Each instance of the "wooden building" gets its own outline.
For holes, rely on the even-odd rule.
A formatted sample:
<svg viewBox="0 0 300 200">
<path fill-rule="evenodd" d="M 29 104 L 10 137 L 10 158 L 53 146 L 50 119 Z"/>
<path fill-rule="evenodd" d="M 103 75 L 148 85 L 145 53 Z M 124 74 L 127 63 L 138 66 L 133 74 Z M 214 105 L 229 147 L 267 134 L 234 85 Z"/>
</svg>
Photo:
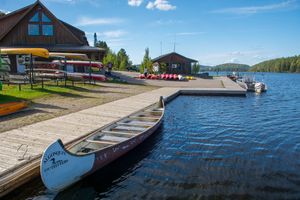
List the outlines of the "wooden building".
<svg viewBox="0 0 300 200">
<path fill-rule="evenodd" d="M 58 19 L 38 0 L 34 3 L 30 5 L 0 17 L 0 48 L 20 47 L 25 48 L 33 47 L 45 48 L 52 52 L 59 52 L 82 53 L 87 54 L 92 60 L 102 60 L 105 53 L 104 49 L 89 46 L 85 33 L 81 30 L 69 24 Z M 14 56 L 10 56 L 11 64 L 11 70 L 13 73 L 18 71 L 18 55 Z"/>
<path fill-rule="evenodd" d="M 158 57 L 153 59 L 152 60 L 153 63 L 157 62 L 160 66 L 163 62 L 165 65 L 166 63 L 167 69 L 166 73 L 173 74 L 191 74 L 192 70 L 192 63 L 196 63 L 199 61 L 185 57 L 175 52 L 172 52 Z"/>
</svg>

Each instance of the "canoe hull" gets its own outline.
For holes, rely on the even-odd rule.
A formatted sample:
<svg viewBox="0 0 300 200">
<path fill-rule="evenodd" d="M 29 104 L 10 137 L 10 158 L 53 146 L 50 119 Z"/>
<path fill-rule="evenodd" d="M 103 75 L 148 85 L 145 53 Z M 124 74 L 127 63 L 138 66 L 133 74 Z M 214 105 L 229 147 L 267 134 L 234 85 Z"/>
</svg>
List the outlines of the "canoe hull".
<svg viewBox="0 0 300 200">
<path fill-rule="evenodd" d="M 158 129 L 162 122 L 162 118 L 164 114 L 164 104 L 162 98 L 157 105 L 159 109 L 146 108 L 109 125 L 108 126 L 94 132 L 66 149 L 65 148 L 60 140 L 58 140 L 49 146 L 44 152 L 42 157 L 40 170 L 43 183 L 50 191 L 60 191 L 109 164 L 130 151 L 143 142 L 149 137 Z M 98 144 L 100 149 L 86 150 L 90 148 L 95 148 Z M 130 131 L 141 131 L 141 132 L 135 134 Z M 99 137 L 108 138 L 106 139 L 96 139 Z M 126 127 L 125 132 L 119 132 Z M 117 139 L 121 142 L 112 142 Z M 129 124 L 125 126 L 126 123 L 132 123 L 132 125 Z M 103 144 L 107 145 L 103 147 L 100 147 Z M 144 111 L 149 109 L 151 111 Z"/>
<path fill-rule="evenodd" d="M 25 102 L 14 102 L 10 103 L 0 104 L 0 117 L 3 116 L 7 115 L 12 114 L 21 110 L 27 107 L 29 105 Z"/>
<path fill-rule="evenodd" d="M 32 54 L 33 56 L 37 56 L 45 58 L 47 58 L 49 57 L 49 53 L 47 49 L 41 48 L 2 48 L 1 50 L 0 48 L 0 52 L 1 54 L 5 54 L 12 55 L 10 54 L 17 55 L 28 55 Z"/>
<path fill-rule="evenodd" d="M 160 125 L 161 121 L 147 131 L 140 135 L 131 139 L 118 144 L 95 153 L 86 155 L 79 156 L 71 153 L 66 150 L 62 143 L 60 139 L 50 145 L 45 151 L 41 160 L 41 166 L 40 171 L 43 183 L 49 190 L 59 192 L 98 170 L 109 164 L 130 151 L 140 144 L 156 131 Z"/>
<path fill-rule="evenodd" d="M 102 151 L 95 153 L 95 162 L 92 171 L 88 174 L 91 174 L 117 159 L 124 155 L 136 147 L 144 141 L 150 136 L 158 129 L 161 124 L 161 120 L 160 122 L 146 132 L 131 139 L 113 146 L 106 149 Z"/>
<path fill-rule="evenodd" d="M 44 153 L 41 162 L 41 167 L 40 171 L 42 180 L 46 187 L 52 191 L 59 191 L 68 186 L 71 185 L 81 179 L 83 175 L 90 171 L 93 167 L 93 164 L 95 160 L 95 155 L 93 154 L 77 157 L 79 156 L 74 156 L 64 149 L 64 147 L 61 141 L 57 139 L 57 141 L 50 145 Z"/>
</svg>

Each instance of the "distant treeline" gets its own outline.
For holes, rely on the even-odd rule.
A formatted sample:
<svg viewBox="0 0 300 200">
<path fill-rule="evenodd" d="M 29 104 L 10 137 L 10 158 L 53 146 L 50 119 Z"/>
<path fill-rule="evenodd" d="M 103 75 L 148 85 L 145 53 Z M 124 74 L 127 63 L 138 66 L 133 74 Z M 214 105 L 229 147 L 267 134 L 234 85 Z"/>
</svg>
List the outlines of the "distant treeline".
<svg viewBox="0 0 300 200">
<path fill-rule="evenodd" d="M 203 71 L 232 71 L 241 72 L 248 71 L 250 68 L 250 66 L 245 64 L 229 63 L 224 63 L 226 64 L 222 64 L 214 66 L 200 66 L 200 70 Z"/>
<path fill-rule="evenodd" d="M 250 71 L 257 72 L 289 72 L 293 73 L 295 72 L 299 73 L 300 71 L 300 55 L 296 56 L 283 58 L 274 59 L 262 62 L 255 65 L 250 68 Z"/>
<path fill-rule="evenodd" d="M 248 71 L 250 67 L 251 66 L 244 64 L 230 63 L 226 63 L 224 64 L 217 65 L 212 69 L 215 71 L 234 71 L 241 72 Z"/>
</svg>

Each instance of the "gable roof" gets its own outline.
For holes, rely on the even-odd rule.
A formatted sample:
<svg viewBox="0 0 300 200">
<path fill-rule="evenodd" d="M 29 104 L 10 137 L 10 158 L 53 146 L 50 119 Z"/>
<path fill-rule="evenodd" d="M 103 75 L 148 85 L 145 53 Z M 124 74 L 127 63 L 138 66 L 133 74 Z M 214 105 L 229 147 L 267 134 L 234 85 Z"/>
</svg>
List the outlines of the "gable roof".
<svg viewBox="0 0 300 200">
<path fill-rule="evenodd" d="M 190 62 L 197 62 L 199 61 L 189 58 L 188 58 L 182 55 L 175 52 L 170 52 L 172 53 L 165 54 L 151 60 L 154 62 L 158 62 L 160 60 L 166 58 L 164 57 L 175 56 L 181 57 L 181 58 L 186 60 Z"/>
<path fill-rule="evenodd" d="M 85 35 L 85 32 L 65 22 L 61 20 L 59 20 L 62 24 L 66 26 L 74 35 L 82 41 L 85 45 L 89 45 L 89 44 Z"/>
<path fill-rule="evenodd" d="M 32 8 L 36 3 L 31 5 L 30 5 L 12 12 L 8 14 L 4 15 L 0 17 L 0 40 L 19 22 Z"/>
<path fill-rule="evenodd" d="M 26 15 L 38 5 L 40 6 L 47 11 L 48 11 L 51 16 L 52 17 L 58 21 L 58 22 L 70 35 L 72 37 L 76 40 L 83 45 L 89 45 L 84 32 L 77 28 L 76 28 L 69 24 L 58 19 L 53 15 L 51 11 L 50 11 L 38 0 L 36 2 L 30 5 L 10 13 L 6 15 L 0 17 L 0 41 L 21 21 Z"/>
</svg>

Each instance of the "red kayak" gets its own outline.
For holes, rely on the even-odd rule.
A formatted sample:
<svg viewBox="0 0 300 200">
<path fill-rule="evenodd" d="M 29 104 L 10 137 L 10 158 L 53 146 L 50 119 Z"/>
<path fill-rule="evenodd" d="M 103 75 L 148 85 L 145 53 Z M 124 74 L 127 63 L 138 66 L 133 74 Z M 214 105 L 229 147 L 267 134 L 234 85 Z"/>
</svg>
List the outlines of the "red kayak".
<svg viewBox="0 0 300 200">
<path fill-rule="evenodd" d="M 106 77 L 104 75 L 96 74 L 91 74 L 91 75 L 87 73 L 67 73 L 67 76 L 70 77 L 80 77 L 84 79 L 89 79 L 91 78 L 92 80 L 99 81 L 106 81 Z"/>
<path fill-rule="evenodd" d="M 141 79 L 145 79 L 145 75 L 144 74 L 140 74 L 139 77 Z"/>
<path fill-rule="evenodd" d="M 150 74 L 148 74 L 147 77 L 147 79 L 150 79 L 152 75 Z"/>
<path fill-rule="evenodd" d="M 65 61 L 56 60 L 52 61 L 52 63 L 59 64 L 64 64 L 73 65 L 75 67 L 83 66 L 84 67 L 93 67 L 98 68 L 100 68 L 98 69 L 103 68 L 103 64 L 100 62 L 90 61 L 92 62 L 88 61 L 81 61 L 67 60 Z"/>
<path fill-rule="evenodd" d="M 104 75 L 92 74 L 91 73 L 91 77 L 89 74 L 85 74 L 82 76 L 84 79 L 88 79 L 91 78 L 92 80 L 101 81 L 106 81 L 106 77 Z"/>
</svg>

